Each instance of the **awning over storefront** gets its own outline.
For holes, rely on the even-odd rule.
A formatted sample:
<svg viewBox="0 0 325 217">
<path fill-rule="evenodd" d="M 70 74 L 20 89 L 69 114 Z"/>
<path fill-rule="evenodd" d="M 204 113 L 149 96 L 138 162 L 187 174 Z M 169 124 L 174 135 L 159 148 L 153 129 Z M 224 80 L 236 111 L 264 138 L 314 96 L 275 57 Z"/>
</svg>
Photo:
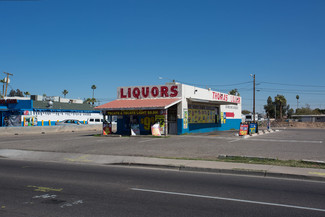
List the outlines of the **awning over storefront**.
<svg viewBox="0 0 325 217">
<path fill-rule="evenodd" d="M 206 103 L 212 105 L 236 105 L 239 103 L 233 102 L 220 101 L 212 100 L 199 99 L 195 98 L 187 98 L 189 102 L 202 103 Z"/>
<path fill-rule="evenodd" d="M 94 109 L 103 110 L 127 110 L 138 109 L 136 110 L 143 109 L 166 109 L 180 102 L 182 100 L 179 98 L 167 98 L 162 99 L 136 99 L 124 100 L 118 99 L 105 104 L 99 106 Z"/>
</svg>

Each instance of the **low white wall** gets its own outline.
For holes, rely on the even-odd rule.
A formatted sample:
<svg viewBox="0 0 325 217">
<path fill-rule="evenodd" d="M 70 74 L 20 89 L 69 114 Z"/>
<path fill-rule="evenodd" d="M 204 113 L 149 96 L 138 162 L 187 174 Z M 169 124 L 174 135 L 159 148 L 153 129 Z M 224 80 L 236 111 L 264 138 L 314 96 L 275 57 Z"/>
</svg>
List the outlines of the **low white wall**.
<svg viewBox="0 0 325 217">
<path fill-rule="evenodd" d="M 87 125 L 67 126 L 46 126 L 20 127 L 0 127 L 0 136 L 5 135 L 5 136 L 12 135 L 18 135 L 39 134 L 53 133 L 70 132 L 74 132 L 91 131 L 95 133 L 102 133 L 102 126 L 103 125 L 100 124 L 96 125 Z"/>
</svg>

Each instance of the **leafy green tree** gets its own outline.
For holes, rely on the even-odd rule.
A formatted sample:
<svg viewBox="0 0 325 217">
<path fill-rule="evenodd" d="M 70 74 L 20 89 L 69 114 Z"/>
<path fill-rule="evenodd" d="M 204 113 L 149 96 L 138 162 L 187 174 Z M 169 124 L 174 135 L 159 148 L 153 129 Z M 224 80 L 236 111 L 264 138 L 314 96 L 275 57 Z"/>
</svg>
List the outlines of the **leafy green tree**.
<svg viewBox="0 0 325 217">
<path fill-rule="evenodd" d="M 307 104 L 306 107 L 302 107 L 297 109 L 296 111 L 296 115 L 315 115 L 320 114 L 322 113 L 318 110 L 317 109 L 313 110 L 309 107 L 311 106 Z"/>
<path fill-rule="evenodd" d="M 13 97 L 16 96 L 16 92 L 13 88 L 9 93 L 9 97 Z"/>
<path fill-rule="evenodd" d="M 64 99 L 68 93 L 68 90 L 64 89 L 66 90 L 63 90 L 62 94 L 64 95 Z"/>
<path fill-rule="evenodd" d="M 288 119 L 289 118 L 291 118 L 294 113 L 294 109 L 290 108 L 287 112 Z"/>
<path fill-rule="evenodd" d="M 23 97 L 24 97 L 24 96 L 23 92 L 19 89 L 17 89 L 16 92 L 16 96 Z"/>
<path fill-rule="evenodd" d="M 242 110 L 242 114 L 250 114 L 251 112 L 247 110 Z"/>
<path fill-rule="evenodd" d="M 4 96 L 4 89 L 5 79 L 1 79 L 0 82 L 0 83 L 4 84 L 2 86 L 2 93 L 0 94 L 0 98 L 3 98 Z"/>
<path fill-rule="evenodd" d="M 325 109 L 316 108 L 315 110 L 314 108 L 314 111 L 320 114 L 325 114 Z"/>
<path fill-rule="evenodd" d="M 24 96 L 23 92 L 18 89 L 16 90 L 12 89 L 9 94 L 10 97 L 18 96 L 19 97 L 24 97 Z"/>
<path fill-rule="evenodd" d="M 27 97 L 30 95 L 32 95 L 27 91 L 23 93 L 25 94 L 24 95 Z"/>
<path fill-rule="evenodd" d="M 275 118 L 275 106 L 273 101 L 270 95 L 267 100 L 267 104 L 265 106 L 264 104 L 264 109 L 266 113 L 269 118 Z"/>
<path fill-rule="evenodd" d="M 229 92 L 230 95 L 240 96 L 239 91 L 238 93 L 238 89 L 233 89 L 230 91 Z"/>
</svg>

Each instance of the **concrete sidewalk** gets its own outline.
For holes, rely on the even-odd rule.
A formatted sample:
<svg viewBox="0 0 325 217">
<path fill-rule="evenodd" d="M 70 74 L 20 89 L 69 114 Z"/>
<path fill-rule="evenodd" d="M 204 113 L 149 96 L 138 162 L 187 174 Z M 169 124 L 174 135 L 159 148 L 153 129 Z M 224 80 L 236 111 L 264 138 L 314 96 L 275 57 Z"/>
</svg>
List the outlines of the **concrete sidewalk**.
<svg viewBox="0 0 325 217">
<path fill-rule="evenodd" d="M 231 163 L 212 161 L 188 160 L 165 159 L 161 158 L 142 157 L 107 155 L 78 154 L 74 153 L 45 152 L 35 151 L 29 151 L 9 149 L 0 149 L 0 157 L 17 160 L 40 161 L 51 162 L 70 163 L 104 165 L 118 165 L 139 166 L 143 166 L 174 169 L 185 171 L 191 171 L 210 172 L 247 175 L 254 175 L 266 177 L 291 178 L 298 179 L 321 181 L 325 181 L 325 169 L 298 168 L 292 167 L 286 167 L 266 165 L 247 164 L 239 163 Z"/>
</svg>

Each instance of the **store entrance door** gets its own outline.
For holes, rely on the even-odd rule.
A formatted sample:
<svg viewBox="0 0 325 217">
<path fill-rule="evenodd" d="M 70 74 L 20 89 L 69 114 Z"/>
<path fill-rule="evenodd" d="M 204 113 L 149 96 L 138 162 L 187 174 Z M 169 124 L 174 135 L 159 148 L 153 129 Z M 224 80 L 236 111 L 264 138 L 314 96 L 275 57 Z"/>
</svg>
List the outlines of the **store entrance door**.
<svg viewBox="0 0 325 217">
<path fill-rule="evenodd" d="M 175 105 L 171 107 L 168 110 L 168 134 L 175 135 L 177 134 L 177 105 Z"/>
</svg>

